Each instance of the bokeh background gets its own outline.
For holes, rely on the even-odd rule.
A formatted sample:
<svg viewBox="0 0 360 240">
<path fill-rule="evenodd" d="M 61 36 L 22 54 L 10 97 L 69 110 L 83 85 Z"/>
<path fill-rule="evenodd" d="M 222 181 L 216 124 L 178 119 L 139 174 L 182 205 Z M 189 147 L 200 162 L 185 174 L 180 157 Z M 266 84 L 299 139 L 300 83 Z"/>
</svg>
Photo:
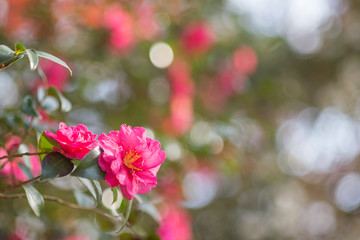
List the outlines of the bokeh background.
<svg viewBox="0 0 360 240">
<path fill-rule="evenodd" d="M 360 234 L 359 224 L 360 188 L 360 56 L 360 2 L 343 0 L 155 0 L 151 1 L 69 0 L 0 0 L 0 43 L 13 47 L 17 41 L 28 47 L 51 53 L 67 62 L 73 70 L 72 78 L 65 68 L 43 60 L 40 65 L 50 84 L 60 89 L 73 105 L 71 113 L 63 114 L 50 107 L 35 124 L 36 129 L 56 129 L 60 120 L 72 125 L 85 124 L 97 134 L 119 128 L 121 124 L 146 127 L 148 135 L 161 141 L 167 157 L 159 172 L 157 187 L 143 197 L 147 204 L 137 204 L 129 220 L 143 239 L 157 239 L 156 235 L 165 240 L 274 239 L 358 239 Z M 117 239 L 104 231 L 112 225 L 88 213 L 71 210 L 48 203 L 40 219 L 34 216 L 24 200 L 1 200 L 0 227 L 2 236 L 17 239 Z M 36 89 L 42 82 L 38 74 L 29 70 L 27 59 L 0 72 L 0 111 L 2 119 L 17 119 L 16 110 L 25 94 L 36 94 Z M 73 201 L 76 184 L 66 178 L 48 183 L 39 191 L 52 192 Z"/>
</svg>

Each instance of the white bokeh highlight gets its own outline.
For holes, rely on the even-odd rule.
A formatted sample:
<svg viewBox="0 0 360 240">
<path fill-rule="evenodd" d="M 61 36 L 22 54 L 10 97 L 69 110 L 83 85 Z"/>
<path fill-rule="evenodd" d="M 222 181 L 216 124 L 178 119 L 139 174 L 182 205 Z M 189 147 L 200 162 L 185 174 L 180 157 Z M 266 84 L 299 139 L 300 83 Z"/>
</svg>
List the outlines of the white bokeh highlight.
<svg viewBox="0 0 360 240">
<path fill-rule="evenodd" d="M 165 68 L 169 66 L 173 61 L 174 57 L 174 54 L 172 49 L 169 44 L 168 44 L 164 42 L 158 42 L 151 46 L 150 50 L 149 55 L 151 62 L 155 67 L 160 68 Z"/>
</svg>

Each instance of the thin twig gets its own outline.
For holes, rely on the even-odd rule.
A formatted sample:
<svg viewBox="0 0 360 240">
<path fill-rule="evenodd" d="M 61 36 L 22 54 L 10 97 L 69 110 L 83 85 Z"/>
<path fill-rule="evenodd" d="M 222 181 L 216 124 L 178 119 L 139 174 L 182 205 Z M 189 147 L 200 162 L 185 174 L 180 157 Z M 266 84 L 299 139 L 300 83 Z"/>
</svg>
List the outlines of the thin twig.
<svg viewBox="0 0 360 240">
<path fill-rule="evenodd" d="M 50 152 L 39 152 L 33 153 L 25 152 L 27 153 L 13 154 L 15 155 L 2 156 L 1 155 L 0 160 L 2 159 L 9 158 L 19 157 L 28 156 L 37 155 L 41 155 L 49 153 Z"/>
<path fill-rule="evenodd" d="M 83 210 L 90 211 L 97 213 L 97 214 L 110 219 L 115 222 L 119 222 L 119 219 L 116 217 L 97 208 L 87 207 L 83 207 L 73 203 L 68 202 L 54 196 L 44 195 L 42 195 L 44 199 L 45 200 L 52 201 L 67 207 L 79 210 Z M 7 199 L 20 199 L 27 198 L 26 194 L 20 193 L 22 194 L 16 194 L 8 195 L 0 193 L 0 198 Z"/>
<path fill-rule="evenodd" d="M 40 178 L 40 176 L 37 176 L 37 177 L 30 179 L 26 181 L 20 183 L 16 185 L 10 186 L 4 189 L 0 190 L 0 193 L 3 193 L 11 190 L 26 184 L 36 180 Z"/>
</svg>

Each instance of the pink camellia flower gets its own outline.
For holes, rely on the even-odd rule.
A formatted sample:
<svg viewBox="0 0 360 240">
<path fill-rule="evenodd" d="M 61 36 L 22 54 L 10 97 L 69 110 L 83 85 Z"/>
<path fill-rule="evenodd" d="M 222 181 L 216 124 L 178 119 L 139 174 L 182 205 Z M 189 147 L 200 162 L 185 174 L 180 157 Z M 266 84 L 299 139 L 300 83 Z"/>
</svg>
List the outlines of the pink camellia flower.
<svg viewBox="0 0 360 240">
<path fill-rule="evenodd" d="M 96 140 L 97 135 L 96 135 L 89 131 L 85 125 L 80 124 L 76 126 L 72 126 L 68 127 L 65 123 L 61 122 L 59 125 L 59 129 L 57 130 L 56 134 L 49 131 L 45 131 L 45 133 L 48 137 L 53 139 L 57 141 L 60 145 L 61 149 L 54 148 L 54 150 L 58 151 L 65 156 L 72 159 L 75 158 L 82 159 L 87 153 L 98 145 L 98 143 Z"/>
<path fill-rule="evenodd" d="M 0 166 L 2 166 L 1 171 L 0 169 L 0 174 L 8 177 L 7 181 L 8 180 L 12 181 L 12 179 L 21 181 L 25 181 L 28 179 L 25 174 L 19 166 L 19 163 L 24 164 L 23 158 L 16 157 L 16 158 L 9 159 L 5 158 L 0 160 Z M 20 143 L 20 138 L 16 136 L 12 136 L 5 144 L 5 149 L 0 147 L 0 157 L 14 154 L 13 148 L 18 147 Z M 30 163 L 31 167 L 30 171 L 33 176 L 38 176 L 41 172 L 41 167 L 40 162 L 38 156 L 34 155 L 30 157 Z M 28 146 L 30 152 L 35 152 L 35 148 L 31 145 Z"/>
<path fill-rule="evenodd" d="M 187 25 L 182 33 L 181 38 L 181 42 L 185 50 L 190 53 L 203 53 L 209 50 L 212 46 L 214 42 L 214 33 L 210 25 L 205 22 L 197 22 Z"/>
<path fill-rule="evenodd" d="M 193 239 L 191 224 L 191 219 L 188 213 L 184 210 L 179 207 L 175 206 L 169 205 L 162 211 L 161 216 L 160 226 L 157 232 L 161 240 L 189 240 Z"/>
<path fill-rule="evenodd" d="M 112 188 L 119 185 L 123 195 L 127 199 L 132 199 L 137 193 L 142 194 L 149 192 L 151 188 L 157 186 L 157 180 L 156 176 L 161 164 L 165 159 L 165 152 L 159 148 L 161 147 L 160 142 L 159 142 L 145 136 L 145 129 L 141 127 L 132 127 L 122 124 L 119 131 L 112 131 L 108 134 L 101 134 L 99 137 L 99 145 L 104 151 L 99 157 L 98 163 L 102 170 L 106 172 L 105 179 L 110 185 Z"/>
</svg>

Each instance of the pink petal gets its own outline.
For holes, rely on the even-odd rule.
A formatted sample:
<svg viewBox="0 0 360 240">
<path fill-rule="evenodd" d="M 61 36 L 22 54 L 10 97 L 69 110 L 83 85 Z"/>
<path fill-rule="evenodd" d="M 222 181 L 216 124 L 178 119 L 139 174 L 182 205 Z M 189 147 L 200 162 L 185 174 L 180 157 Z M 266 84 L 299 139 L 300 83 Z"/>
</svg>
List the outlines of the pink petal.
<svg viewBox="0 0 360 240">
<path fill-rule="evenodd" d="M 110 165 L 111 170 L 114 172 L 118 172 L 121 166 L 122 166 L 122 162 L 121 159 L 117 159 L 113 161 L 112 161 Z"/>
<path fill-rule="evenodd" d="M 65 124 L 67 123 L 61 122 L 60 122 L 59 127 L 60 128 L 58 129 L 67 128 L 69 127 Z"/>
<path fill-rule="evenodd" d="M 107 172 L 106 176 L 105 174 L 105 179 L 109 184 L 111 187 L 115 187 L 115 186 L 119 185 L 119 183 L 116 177 L 111 172 Z"/>
<path fill-rule="evenodd" d="M 157 184 L 157 182 L 156 175 L 149 171 L 140 171 L 136 173 L 136 177 L 139 181 L 144 183 L 146 185 L 151 187 L 155 187 Z"/>
<path fill-rule="evenodd" d="M 138 193 L 140 194 L 144 194 L 150 191 L 151 189 L 152 188 L 148 186 L 141 182 L 139 182 L 138 185 Z"/>
<path fill-rule="evenodd" d="M 54 133 L 50 131 L 46 130 L 45 133 L 46 136 L 53 139 L 57 140 L 57 135 Z"/>
</svg>

